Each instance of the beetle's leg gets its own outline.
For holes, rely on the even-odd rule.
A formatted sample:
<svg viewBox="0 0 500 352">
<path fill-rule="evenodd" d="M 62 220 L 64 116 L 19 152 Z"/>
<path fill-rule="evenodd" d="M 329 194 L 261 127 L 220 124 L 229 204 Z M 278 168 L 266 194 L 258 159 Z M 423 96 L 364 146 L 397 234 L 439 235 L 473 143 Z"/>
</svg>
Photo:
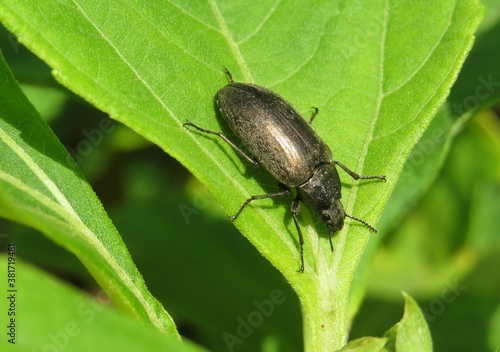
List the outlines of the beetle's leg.
<svg viewBox="0 0 500 352">
<path fill-rule="evenodd" d="M 309 120 L 309 124 L 313 124 L 312 123 L 314 119 L 317 115 L 319 110 L 317 107 L 313 107 L 313 111 L 314 110 L 312 115 L 311 116 Z"/>
<path fill-rule="evenodd" d="M 347 168 L 345 165 L 337 161 L 334 161 L 335 164 L 339 166 L 347 173 L 353 178 L 356 180 L 361 179 L 381 179 L 385 181 L 386 181 L 386 177 L 384 176 L 361 176 Z"/>
<path fill-rule="evenodd" d="M 184 126 L 188 125 L 193 127 L 202 132 L 215 135 L 220 137 L 221 138 L 233 148 L 237 153 L 243 157 L 253 165 L 256 167 L 260 167 L 260 163 L 257 160 L 253 159 L 245 153 L 242 149 L 237 146 L 223 134 L 220 132 L 213 131 L 202 128 L 189 121 L 187 121 L 182 125 Z"/>
<path fill-rule="evenodd" d="M 297 216 L 300 211 L 300 209 L 299 200 L 297 196 L 293 201 L 291 207 L 292 218 L 293 218 L 295 225 L 296 226 L 299 238 L 300 252 L 301 268 L 300 266 L 299 272 L 304 272 L 304 263 L 303 250 L 304 242 L 303 235 L 301 231 Z"/>
<path fill-rule="evenodd" d="M 231 216 L 230 217 L 232 221 L 236 220 L 236 219 L 241 213 L 247 205 L 251 202 L 255 200 L 270 198 L 272 198 L 289 195 L 291 191 L 287 188 L 288 189 L 282 189 L 284 190 L 278 192 L 265 194 L 263 195 L 258 195 L 252 196 L 249 198 L 243 203 L 238 211 L 235 215 Z"/>
<path fill-rule="evenodd" d="M 229 79 L 230 83 L 233 83 L 234 82 L 233 79 L 232 75 L 228 69 L 224 66 L 223 67 L 225 72 Z"/>
</svg>

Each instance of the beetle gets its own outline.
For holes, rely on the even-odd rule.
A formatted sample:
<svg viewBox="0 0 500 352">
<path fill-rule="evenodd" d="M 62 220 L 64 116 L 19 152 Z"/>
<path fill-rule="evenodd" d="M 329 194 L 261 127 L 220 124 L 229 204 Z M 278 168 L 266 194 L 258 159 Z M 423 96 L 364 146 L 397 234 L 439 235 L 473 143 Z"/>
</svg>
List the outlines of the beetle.
<svg viewBox="0 0 500 352">
<path fill-rule="evenodd" d="M 284 98 L 264 87 L 249 83 L 234 82 L 231 72 L 224 67 L 229 83 L 216 93 L 216 104 L 222 116 L 243 144 L 252 153 L 252 158 L 222 133 L 202 128 L 190 121 L 186 121 L 183 126 L 190 126 L 201 132 L 218 136 L 227 143 L 241 156 L 256 167 L 264 167 L 280 184 L 281 190 L 277 192 L 252 196 L 243 203 L 235 215 L 231 216 L 232 221 L 236 220 L 247 205 L 254 200 L 287 196 L 291 195 L 291 189 L 295 188 L 297 193 L 291 204 L 291 214 L 298 233 L 301 266 L 298 272 L 304 272 L 303 237 L 297 217 L 300 211 L 300 201 L 320 217 L 328 229 L 330 246 L 333 252 L 332 234 L 342 229 L 346 217 L 360 222 L 376 233 L 377 231 L 373 226 L 358 218 L 345 213 L 341 201 L 341 181 L 335 166 L 339 166 L 354 179 L 377 179 L 386 180 L 386 176 L 361 176 L 349 169 L 343 163 L 333 160 L 331 150 L 312 128 L 311 124 L 319 111 L 316 107 L 308 123 Z"/>
</svg>

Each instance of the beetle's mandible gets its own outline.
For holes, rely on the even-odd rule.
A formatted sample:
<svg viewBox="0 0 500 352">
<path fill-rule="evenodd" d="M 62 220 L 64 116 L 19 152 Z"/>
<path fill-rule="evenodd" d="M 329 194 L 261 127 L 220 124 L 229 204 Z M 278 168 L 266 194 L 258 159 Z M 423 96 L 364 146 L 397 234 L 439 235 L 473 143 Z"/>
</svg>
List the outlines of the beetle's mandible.
<svg viewBox="0 0 500 352">
<path fill-rule="evenodd" d="M 251 157 L 221 133 L 202 128 L 189 121 L 184 123 L 202 132 L 217 135 L 230 145 L 234 150 L 253 165 L 262 166 L 280 183 L 282 190 L 274 193 L 253 196 L 244 202 L 236 214 L 230 218 L 234 221 L 251 201 L 261 199 L 291 195 L 291 188 L 296 188 L 297 194 L 291 205 L 291 212 L 299 237 L 301 266 L 299 271 L 304 272 L 303 245 L 304 241 L 297 217 L 300 210 L 299 201 L 303 203 L 325 223 L 329 233 L 330 248 L 333 252 L 332 234 L 342 229 L 346 217 L 359 221 L 376 233 L 375 228 L 364 221 L 345 213 L 341 201 L 341 183 L 335 165 L 339 166 L 354 179 L 381 179 L 385 181 L 385 176 L 361 176 L 350 170 L 340 162 L 333 160 L 330 149 L 310 126 L 318 111 L 316 108 L 308 123 L 289 103 L 271 90 L 254 84 L 234 82 L 231 73 L 224 68 L 230 82 L 216 93 L 216 102 L 221 114 L 234 132 L 254 157 Z"/>
</svg>

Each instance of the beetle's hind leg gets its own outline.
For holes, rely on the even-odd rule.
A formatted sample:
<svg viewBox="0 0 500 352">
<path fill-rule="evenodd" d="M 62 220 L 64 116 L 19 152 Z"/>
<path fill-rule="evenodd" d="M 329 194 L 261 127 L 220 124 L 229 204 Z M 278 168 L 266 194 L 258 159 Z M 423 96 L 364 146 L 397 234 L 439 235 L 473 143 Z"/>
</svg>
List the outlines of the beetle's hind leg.
<svg viewBox="0 0 500 352">
<path fill-rule="evenodd" d="M 383 176 L 362 176 L 354 172 L 348 168 L 343 164 L 337 161 L 334 161 L 334 163 L 340 167 L 355 180 L 362 179 L 381 179 L 384 181 L 386 181 L 386 176 L 382 175 Z"/>
<path fill-rule="evenodd" d="M 249 162 L 256 167 L 260 167 L 260 163 L 255 159 L 254 159 L 249 156 L 240 148 L 236 145 L 222 133 L 202 128 L 198 126 L 190 121 L 187 120 L 183 125 L 183 127 L 187 125 L 193 127 L 201 132 L 218 136 L 219 137 L 232 147 L 238 154 L 244 158 Z"/>
</svg>

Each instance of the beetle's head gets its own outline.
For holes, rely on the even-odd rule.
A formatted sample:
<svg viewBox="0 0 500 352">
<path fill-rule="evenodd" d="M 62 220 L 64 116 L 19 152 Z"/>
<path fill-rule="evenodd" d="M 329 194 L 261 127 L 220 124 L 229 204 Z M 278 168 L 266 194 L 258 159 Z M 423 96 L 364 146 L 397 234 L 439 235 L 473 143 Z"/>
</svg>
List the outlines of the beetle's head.
<svg viewBox="0 0 500 352">
<path fill-rule="evenodd" d="M 343 228 L 344 222 L 346 215 L 339 199 L 335 199 L 329 208 L 321 211 L 320 214 L 323 221 L 326 225 L 329 232 L 331 234 L 335 233 Z"/>
</svg>

